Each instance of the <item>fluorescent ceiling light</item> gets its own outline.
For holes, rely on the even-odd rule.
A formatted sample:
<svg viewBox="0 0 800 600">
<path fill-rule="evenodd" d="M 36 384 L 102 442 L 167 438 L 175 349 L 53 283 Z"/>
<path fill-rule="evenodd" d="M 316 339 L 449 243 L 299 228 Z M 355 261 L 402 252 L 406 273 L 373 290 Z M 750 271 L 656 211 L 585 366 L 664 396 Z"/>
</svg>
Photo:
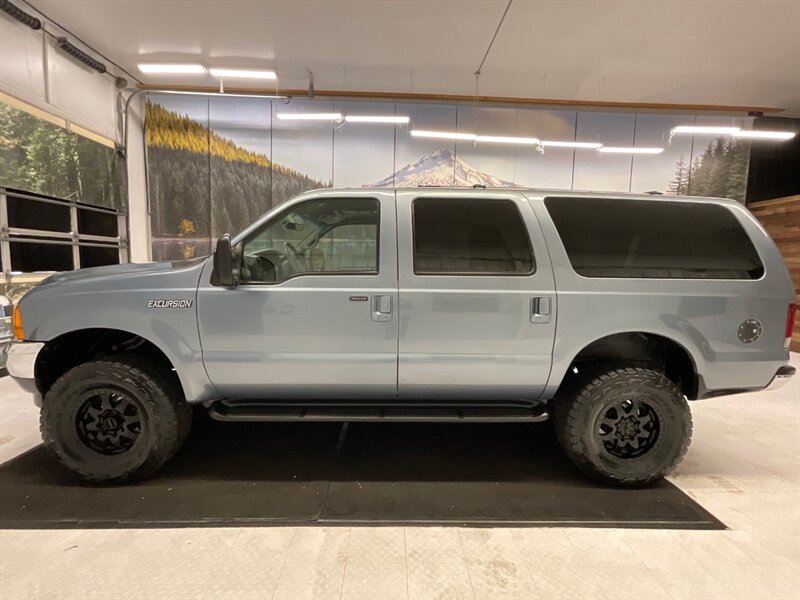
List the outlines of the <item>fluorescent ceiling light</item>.
<svg viewBox="0 0 800 600">
<path fill-rule="evenodd" d="M 724 135 L 730 135 L 737 138 L 786 141 L 795 137 L 795 133 L 790 131 L 750 130 L 744 130 L 739 127 L 707 126 L 679 126 L 672 129 L 672 134 L 681 133 Z"/>
<path fill-rule="evenodd" d="M 609 153 L 632 154 L 659 154 L 663 152 L 665 148 L 657 147 L 610 147 L 605 146 L 598 148 L 598 152 Z"/>
<path fill-rule="evenodd" d="M 341 113 L 277 113 L 276 115 L 278 119 L 285 120 L 320 120 L 337 121 L 342 119 Z"/>
<path fill-rule="evenodd" d="M 705 126 L 684 125 L 674 127 L 671 131 L 672 134 L 699 134 L 722 135 L 730 135 L 740 131 L 741 127 L 729 126 Z"/>
<path fill-rule="evenodd" d="M 733 136 L 737 138 L 768 140 L 777 140 L 784 141 L 794 138 L 796 134 L 790 131 L 779 131 L 757 130 L 741 130 L 733 133 Z"/>
<path fill-rule="evenodd" d="M 508 143 L 509 144 L 534 145 L 538 145 L 541 141 L 537 138 L 516 137 L 506 136 L 487 136 L 479 135 L 475 138 L 477 142 Z"/>
<path fill-rule="evenodd" d="M 415 137 L 434 138 L 462 140 L 474 140 L 478 137 L 475 134 L 469 133 L 445 132 L 439 131 L 415 130 L 411 130 L 410 134 Z"/>
<path fill-rule="evenodd" d="M 545 147 L 562 147 L 566 148 L 589 149 L 597 149 L 602 147 L 601 143 L 592 142 L 550 141 L 545 140 L 541 142 L 541 145 Z"/>
<path fill-rule="evenodd" d="M 206 73 L 205 67 L 199 64 L 138 64 L 138 68 L 142 73 L 151 74 L 202 74 Z"/>
<path fill-rule="evenodd" d="M 255 70 L 239 69 L 217 68 L 210 68 L 209 71 L 212 76 L 223 78 L 263 79 L 274 80 L 277 76 L 275 72 L 271 70 Z"/>
<path fill-rule="evenodd" d="M 410 117 L 406 116 L 387 116 L 355 115 L 348 115 L 344 117 L 345 122 L 366 123 L 387 123 L 406 124 L 410 122 Z"/>
</svg>

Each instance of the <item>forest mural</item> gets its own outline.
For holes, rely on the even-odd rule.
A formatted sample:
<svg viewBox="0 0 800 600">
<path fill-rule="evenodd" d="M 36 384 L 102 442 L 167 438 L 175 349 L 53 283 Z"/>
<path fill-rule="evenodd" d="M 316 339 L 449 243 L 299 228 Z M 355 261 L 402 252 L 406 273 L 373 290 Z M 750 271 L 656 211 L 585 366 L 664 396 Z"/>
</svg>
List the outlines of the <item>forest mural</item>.
<svg viewBox="0 0 800 600">
<path fill-rule="evenodd" d="M 670 137 L 670 130 L 681 123 L 747 125 L 746 118 L 547 110 L 459 105 L 293 99 L 289 102 L 259 98 L 151 95 L 147 101 L 146 136 L 149 199 L 154 259 L 190 258 L 210 252 L 214 239 L 223 233 L 236 233 L 278 203 L 308 189 L 324 187 L 384 187 L 447 186 L 528 187 L 721 196 L 744 201 L 750 144 L 704 136 Z M 544 152 L 528 147 L 412 137 L 407 126 L 284 120 L 275 116 L 287 112 L 336 112 L 344 114 L 409 115 L 414 129 L 475 132 L 483 135 L 534 136 L 540 139 L 596 141 L 613 146 L 658 146 L 666 148 L 660 155 L 605 155 L 589 149 L 546 148 Z"/>
<path fill-rule="evenodd" d="M 676 164 L 674 177 L 669 183 L 667 190 L 669 194 L 720 197 L 725 197 L 744 202 L 747 182 L 750 148 L 750 144 L 746 142 L 738 142 L 723 138 L 719 138 L 709 143 L 701 155 L 695 157 L 692 163 L 685 162 L 684 157 Z"/>
<path fill-rule="evenodd" d="M 191 257 L 209 251 L 211 240 L 223 233 L 239 231 L 273 206 L 273 198 L 286 199 L 309 189 L 331 185 L 291 169 L 275 164 L 264 154 L 249 150 L 216 133 L 187 115 L 170 110 L 155 102 L 148 102 L 146 116 L 146 141 L 148 157 L 148 183 L 151 211 L 151 229 L 154 239 L 154 259 Z"/>
<path fill-rule="evenodd" d="M 0 101 L 0 186 L 49 195 L 118 209 L 125 212 L 127 203 L 125 187 L 126 181 L 124 159 L 114 149 L 82 136 Z"/>
</svg>

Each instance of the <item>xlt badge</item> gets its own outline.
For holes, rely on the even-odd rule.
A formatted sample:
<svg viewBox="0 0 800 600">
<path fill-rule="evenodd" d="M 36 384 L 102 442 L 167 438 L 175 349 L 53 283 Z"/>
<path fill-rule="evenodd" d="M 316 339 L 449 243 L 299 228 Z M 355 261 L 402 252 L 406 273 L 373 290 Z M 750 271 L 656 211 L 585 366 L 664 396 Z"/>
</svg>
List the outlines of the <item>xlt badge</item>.
<svg viewBox="0 0 800 600">
<path fill-rule="evenodd" d="M 165 300 L 148 300 L 148 308 L 190 308 L 193 304 L 193 300 L 189 299 L 169 299 Z"/>
</svg>

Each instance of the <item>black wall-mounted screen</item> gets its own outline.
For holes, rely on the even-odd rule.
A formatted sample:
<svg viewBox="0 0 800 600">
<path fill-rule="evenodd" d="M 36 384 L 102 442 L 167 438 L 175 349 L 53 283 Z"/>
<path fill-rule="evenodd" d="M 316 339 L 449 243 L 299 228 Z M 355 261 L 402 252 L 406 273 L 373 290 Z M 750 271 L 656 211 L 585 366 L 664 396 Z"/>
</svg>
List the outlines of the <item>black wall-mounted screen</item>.
<svg viewBox="0 0 800 600">
<path fill-rule="evenodd" d="M 32 229 L 46 231 L 71 232 L 70 211 L 68 204 L 62 205 L 50 202 L 44 202 L 28 197 L 19 197 L 7 194 L 8 217 L 9 227 L 16 228 Z"/>
<path fill-rule="evenodd" d="M 79 204 L 78 213 L 78 231 L 82 234 L 112 237 L 118 236 L 118 228 L 117 224 L 118 218 L 116 214 L 81 208 Z"/>
<path fill-rule="evenodd" d="M 67 271 L 74 269 L 72 251 L 72 247 L 69 243 L 65 244 L 50 244 L 31 242 L 12 242 L 10 244 L 11 263 L 14 270 L 23 272 L 46 271 Z"/>
<path fill-rule="evenodd" d="M 778 198 L 800 194 L 800 119 L 779 117 L 763 117 L 755 119 L 752 129 L 790 131 L 796 132 L 794 138 L 787 141 L 776 142 L 772 141 L 752 141 L 750 145 L 750 160 L 747 185 L 747 202 Z"/>
<path fill-rule="evenodd" d="M 84 246 L 80 246 L 79 249 L 81 268 L 87 268 L 91 267 L 111 265 L 119 263 L 119 249 L 114 247 Z"/>
</svg>

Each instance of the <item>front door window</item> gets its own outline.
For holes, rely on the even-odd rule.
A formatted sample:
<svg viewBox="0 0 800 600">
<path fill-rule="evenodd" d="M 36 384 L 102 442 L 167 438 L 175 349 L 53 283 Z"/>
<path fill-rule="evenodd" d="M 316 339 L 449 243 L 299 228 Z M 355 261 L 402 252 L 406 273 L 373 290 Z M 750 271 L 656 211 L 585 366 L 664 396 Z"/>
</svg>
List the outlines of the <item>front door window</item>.
<svg viewBox="0 0 800 600">
<path fill-rule="evenodd" d="M 378 274 L 378 237 L 380 212 L 378 199 L 368 198 L 329 198 L 308 201 L 295 205 L 269 223 L 260 231 L 243 243 L 241 278 L 242 283 L 278 283 L 300 275 L 346 275 L 362 274 L 373 275 Z"/>
</svg>

